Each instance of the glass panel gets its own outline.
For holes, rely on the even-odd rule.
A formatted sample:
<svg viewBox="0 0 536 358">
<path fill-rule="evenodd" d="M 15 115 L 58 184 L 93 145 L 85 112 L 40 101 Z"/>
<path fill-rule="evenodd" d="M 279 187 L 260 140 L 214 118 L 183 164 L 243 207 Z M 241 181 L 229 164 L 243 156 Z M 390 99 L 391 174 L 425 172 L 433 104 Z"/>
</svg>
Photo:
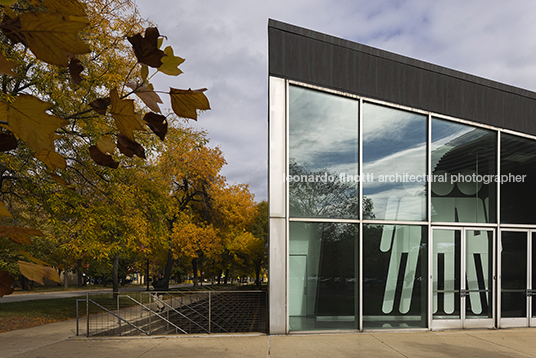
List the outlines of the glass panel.
<svg viewBox="0 0 536 358">
<path fill-rule="evenodd" d="M 536 200 L 536 141 L 507 134 L 501 133 L 501 223 L 526 224 L 536 224 L 536 217 L 530 209 Z"/>
<path fill-rule="evenodd" d="M 344 329 L 357 329 L 357 309 L 358 285 L 356 281 L 357 275 L 358 224 L 290 222 L 289 247 L 290 252 L 289 269 L 289 322 L 290 330 L 297 331 Z"/>
<path fill-rule="evenodd" d="M 492 318 L 492 306 L 491 302 L 492 296 L 491 290 L 492 286 L 493 270 L 492 266 L 493 240 L 493 232 L 481 230 L 466 230 L 466 260 L 465 264 L 466 270 L 466 289 L 467 293 L 466 300 L 466 318 Z"/>
<path fill-rule="evenodd" d="M 496 192 L 496 161 L 496 155 L 497 141 L 495 132 L 462 124 L 433 118 L 432 123 L 432 142 L 431 163 L 432 175 L 430 179 L 432 183 L 432 220 L 436 222 L 456 222 L 495 223 L 497 207 Z"/>
<path fill-rule="evenodd" d="M 422 115 L 368 103 L 364 103 L 363 108 L 363 212 L 364 219 L 406 220 L 421 221 L 426 219 L 426 165 L 427 117 Z"/>
<path fill-rule="evenodd" d="M 527 277 L 527 232 L 516 232 L 502 231 L 501 234 L 501 296 L 501 317 L 526 317 L 527 297 L 526 299 Z"/>
<path fill-rule="evenodd" d="M 289 207 L 291 217 L 358 218 L 358 210 L 358 101 L 351 99 L 295 86 L 290 86 L 289 91 Z"/>
<path fill-rule="evenodd" d="M 427 227 L 400 225 L 363 225 L 363 231 L 363 325 L 364 329 L 427 327 Z"/>
<path fill-rule="evenodd" d="M 433 319 L 457 319 L 461 318 L 460 311 L 461 259 L 461 230 L 433 230 L 433 272 L 432 276 L 433 306 Z"/>
</svg>

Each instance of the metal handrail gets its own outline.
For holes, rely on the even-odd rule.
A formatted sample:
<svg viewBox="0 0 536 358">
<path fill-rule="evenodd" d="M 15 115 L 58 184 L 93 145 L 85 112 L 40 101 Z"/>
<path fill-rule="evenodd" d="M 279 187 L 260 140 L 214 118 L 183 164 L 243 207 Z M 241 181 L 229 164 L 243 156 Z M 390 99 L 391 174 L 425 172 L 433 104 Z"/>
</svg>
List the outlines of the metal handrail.
<svg viewBox="0 0 536 358">
<path fill-rule="evenodd" d="M 209 321 L 209 324 L 213 324 L 218 327 L 222 330 L 226 332 L 228 332 L 228 330 L 227 330 L 216 323 L 211 319 L 202 314 L 189 305 L 186 305 L 186 307 L 193 311 L 200 316 Z M 181 295 L 187 297 L 187 295 L 186 295 L 180 291 L 175 291 L 177 292 Z M 166 293 L 174 299 L 177 300 L 177 298 L 173 296 L 166 292 Z M 219 318 L 223 320 L 219 315 L 215 315 Z M 181 305 L 182 307 L 182 303 L 181 301 Z"/>
<path fill-rule="evenodd" d="M 126 297 L 138 304 L 139 306 L 144 308 L 149 311 L 149 312 L 154 314 L 163 320 L 167 323 L 171 325 L 185 334 L 189 334 L 186 331 L 176 325 L 160 315 L 155 311 L 154 311 L 149 307 L 148 307 L 136 300 L 130 296 L 126 295 L 122 295 L 121 297 Z"/>
<path fill-rule="evenodd" d="M 136 329 L 146 334 L 146 335 L 150 335 L 142 329 L 136 326 L 130 322 L 124 319 L 118 315 L 109 310 L 96 302 L 88 298 L 87 297 L 88 302 L 91 302 L 108 313 L 112 314 L 114 316 L 120 320 L 125 322 Z M 87 314 L 87 318 L 89 321 L 89 311 Z M 89 330 L 87 333 L 88 337 L 89 335 Z"/>
</svg>

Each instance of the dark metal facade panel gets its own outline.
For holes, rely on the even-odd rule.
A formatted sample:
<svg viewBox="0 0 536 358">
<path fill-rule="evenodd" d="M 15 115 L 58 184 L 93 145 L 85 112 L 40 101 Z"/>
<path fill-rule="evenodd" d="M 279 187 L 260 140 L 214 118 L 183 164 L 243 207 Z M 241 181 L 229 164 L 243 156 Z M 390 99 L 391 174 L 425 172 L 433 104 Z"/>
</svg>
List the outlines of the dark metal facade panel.
<svg viewBox="0 0 536 358">
<path fill-rule="evenodd" d="M 289 79 L 388 102 L 516 131 L 536 135 L 536 93 L 504 84 L 374 48 L 276 21 L 269 20 L 269 75 Z"/>
</svg>

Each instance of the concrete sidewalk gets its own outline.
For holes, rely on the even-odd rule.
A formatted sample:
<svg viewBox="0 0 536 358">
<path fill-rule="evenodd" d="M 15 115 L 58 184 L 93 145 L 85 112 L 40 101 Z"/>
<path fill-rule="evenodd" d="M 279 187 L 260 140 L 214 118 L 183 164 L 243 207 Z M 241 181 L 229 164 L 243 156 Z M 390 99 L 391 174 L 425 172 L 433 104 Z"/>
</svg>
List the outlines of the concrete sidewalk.
<svg viewBox="0 0 536 358">
<path fill-rule="evenodd" d="M 0 333 L 0 357 L 56 358 L 89 357 L 135 358 L 142 357 L 207 357 L 211 358 L 228 357 L 328 357 L 332 358 L 347 357 L 480 357 L 490 358 L 503 357 L 536 357 L 536 329 L 482 330 L 448 331 L 440 332 L 399 332 L 393 333 L 377 332 L 337 334 L 273 336 L 250 334 L 221 335 L 118 338 L 84 338 L 75 336 L 75 319 L 33 328 Z"/>
</svg>

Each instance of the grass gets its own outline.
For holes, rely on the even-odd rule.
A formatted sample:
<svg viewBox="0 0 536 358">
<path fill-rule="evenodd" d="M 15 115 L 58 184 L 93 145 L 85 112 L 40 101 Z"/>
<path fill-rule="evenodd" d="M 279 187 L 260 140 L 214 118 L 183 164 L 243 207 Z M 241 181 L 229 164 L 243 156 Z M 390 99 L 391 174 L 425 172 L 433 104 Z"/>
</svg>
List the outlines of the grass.
<svg viewBox="0 0 536 358">
<path fill-rule="evenodd" d="M 70 319 L 76 317 L 76 299 L 85 298 L 82 296 L 78 297 L 43 300 L 35 300 L 19 302 L 8 302 L 0 304 L 0 332 L 33 327 L 54 322 Z"/>
<path fill-rule="evenodd" d="M 70 286 L 66 289 L 62 286 L 45 286 L 37 285 L 30 290 L 23 291 L 23 289 L 16 287 L 13 294 L 33 293 L 52 292 L 61 292 L 83 290 L 111 289 L 113 285 L 107 285 L 106 287 L 102 285 L 87 285 L 80 288 L 76 286 Z M 128 284 L 124 286 L 119 286 L 121 289 L 125 288 L 138 287 L 140 286 L 145 287 L 145 285 Z"/>
</svg>

